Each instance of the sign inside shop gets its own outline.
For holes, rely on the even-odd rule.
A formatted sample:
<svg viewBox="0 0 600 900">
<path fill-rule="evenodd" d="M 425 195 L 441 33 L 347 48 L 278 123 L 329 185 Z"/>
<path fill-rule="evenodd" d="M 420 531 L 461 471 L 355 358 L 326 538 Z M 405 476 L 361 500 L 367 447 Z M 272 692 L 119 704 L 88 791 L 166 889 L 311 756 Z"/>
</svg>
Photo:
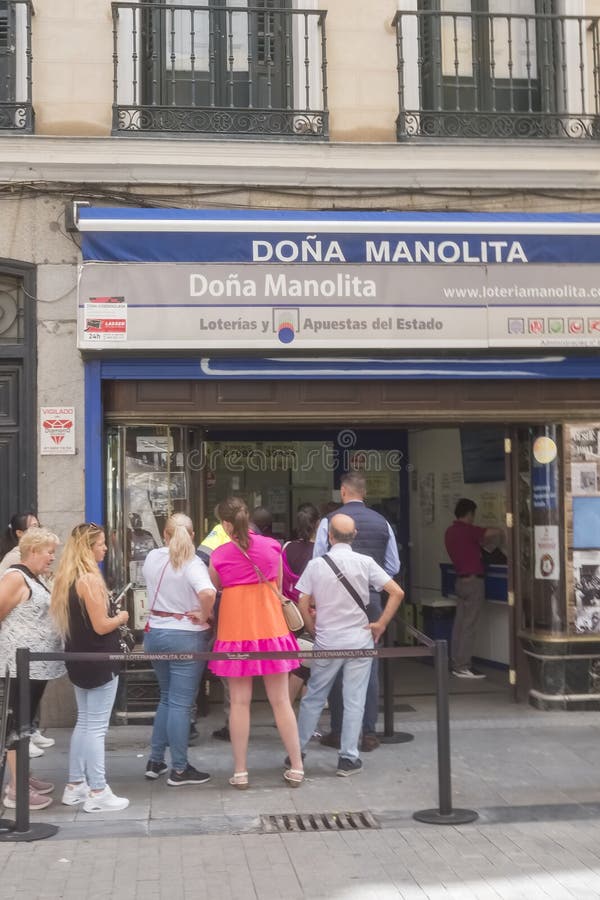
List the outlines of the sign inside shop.
<svg viewBox="0 0 600 900">
<path fill-rule="evenodd" d="M 118 341 L 122 349 L 307 349 L 554 348 L 600 346 L 600 216 L 551 217 L 405 216 L 386 214 L 293 214 L 83 209 L 79 223 L 83 238 L 84 261 L 79 278 L 79 347 L 109 349 Z"/>
</svg>

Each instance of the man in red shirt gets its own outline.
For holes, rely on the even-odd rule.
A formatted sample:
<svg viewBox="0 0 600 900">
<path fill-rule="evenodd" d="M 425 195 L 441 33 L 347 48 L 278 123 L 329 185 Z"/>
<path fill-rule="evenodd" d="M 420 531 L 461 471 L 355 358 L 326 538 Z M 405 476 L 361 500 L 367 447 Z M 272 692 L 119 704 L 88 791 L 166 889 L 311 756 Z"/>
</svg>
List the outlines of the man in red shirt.
<svg viewBox="0 0 600 900">
<path fill-rule="evenodd" d="M 452 674 L 461 678 L 484 678 L 483 674 L 474 672 L 471 668 L 471 659 L 479 621 L 485 597 L 484 578 L 485 571 L 481 555 L 482 547 L 489 549 L 502 541 L 504 533 L 499 528 L 485 528 L 474 525 L 474 518 L 477 507 L 473 500 L 462 498 L 457 503 L 455 509 L 455 521 L 445 532 L 445 547 L 456 572 L 455 591 L 457 598 L 457 604 L 452 636 Z"/>
</svg>

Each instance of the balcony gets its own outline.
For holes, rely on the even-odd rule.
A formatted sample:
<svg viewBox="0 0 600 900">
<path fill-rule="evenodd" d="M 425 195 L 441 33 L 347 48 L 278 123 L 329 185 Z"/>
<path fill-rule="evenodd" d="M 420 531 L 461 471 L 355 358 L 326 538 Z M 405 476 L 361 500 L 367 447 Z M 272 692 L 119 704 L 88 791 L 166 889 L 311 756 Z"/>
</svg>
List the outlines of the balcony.
<svg viewBox="0 0 600 900">
<path fill-rule="evenodd" d="M 31 21 L 33 10 L 30 0 L 6 0 L 0 3 L 0 132 L 32 133 L 34 117 L 31 96 L 32 77 L 31 30 Z"/>
<path fill-rule="evenodd" d="M 537 13 L 535 0 L 519 0 L 520 13 L 495 13 L 480 11 L 488 2 L 478 0 L 479 11 L 399 11 L 395 17 L 399 93 L 398 140 L 423 139 L 545 139 L 598 140 L 600 136 L 600 18 Z M 448 8 L 459 3 L 445 2 Z"/>
<path fill-rule="evenodd" d="M 164 135 L 274 139 L 326 140 L 328 136 L 325 11 L 291 10 L 284 0 L 255 0 L 253 6 L 213 0 L 201 6 L 172 1 L 163 3 L 113 2 L 114 79 L 113 134 Z"/>
</svg>

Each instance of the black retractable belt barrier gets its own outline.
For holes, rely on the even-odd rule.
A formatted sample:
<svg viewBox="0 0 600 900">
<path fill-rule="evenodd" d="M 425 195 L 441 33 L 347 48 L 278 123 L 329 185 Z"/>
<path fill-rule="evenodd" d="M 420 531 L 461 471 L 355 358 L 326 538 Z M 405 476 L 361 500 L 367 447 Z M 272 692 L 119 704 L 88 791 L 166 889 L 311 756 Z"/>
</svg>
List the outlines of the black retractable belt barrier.
<svg viewBox="0 0 600 900">
<path fill-rule="evenodd" d="M 452 801 L 450 751 L 449 702 L 449 692 L 448 647 L 446 641 L 435 641 L 434 658 L 436 681 L 438 771 L 439 808 L 415 812 L 412 817 L 418 821 L 430 824 L 444 824 L 451 825 L 468 824 L 478 819 L 478 812 L 466 809 L 453 809 Z"/>
<path fill-rule="evenodd" d="M 16 668 L 18 691 L 18 734 L 16 792 L 16 815 L 14 824 L 7 830 L 0 833 L 0 842 L 27 842 L 39 840 L 55 835 L 58 831 L 58 827 L 50 824 L 30 822 L 29 797 L 29 742 L 31 731 L 30 676 L 30 652 L 28 648 L 21 648 L 16 650 Z"/>
<path fill-rule="evenodd" d="M 18 649 L 16 654 L 18 690 L 18 737 L 16 801 L 16 820 L 3 832 L 0 826 L 0 842 L 35 841 L 55 835 L 59 830 L 57 826 L 41 823 L 31 823 L 29 813 L 29 742 L 31 731 L 30 686 L 30 662 L 44 660 L 74 660 L 93 663 L 104 662 L 199 660 L 284 659 L 322 659 L 381 658 L 385 660 L 400 657 L 416 658 L 434 655 L 436 678 L 439 808 L 414 813 L 414 819 L 433 824 L 465 824 L 478 818 L 478 814 L 471 810 L 453 810 L 451 794 L 448 683 L 448 654 L 446 641 L 435 642 L 405 622 L 406 628 L 417 638 L 421 646 L 407 647 L 383 647 L 365 650 L 342 650 L 282 651 L 237 653 L 215 652 L 191 653 L 132 653 L 128 654 L 70 653 L 33 653 L 27 648 Z M 393 709 L 391 727 L 393 731 Z"/>
</svg>

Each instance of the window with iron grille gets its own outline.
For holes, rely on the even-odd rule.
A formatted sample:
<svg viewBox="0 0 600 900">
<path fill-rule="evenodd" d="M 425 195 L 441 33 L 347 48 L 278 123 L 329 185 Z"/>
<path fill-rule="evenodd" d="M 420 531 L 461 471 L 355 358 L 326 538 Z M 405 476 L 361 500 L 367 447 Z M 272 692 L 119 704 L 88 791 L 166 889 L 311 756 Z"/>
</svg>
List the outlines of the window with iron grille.
<svg viewBox="0 0 600 900">
<path fill-rule="evenodd" d="M 0 0 L 0 131 L 31 131 L 33 127 L 33 112 L 31 100 L 31 16 L 32 10 L 30 0 Z"/>
<path fill-rule="evenodd" d="M 562 14 L 563 5 L 555 0 L 419 0 L 417 12 L 398 13 L 396 18 L 399 58 L 401 105 L 399 124 L 399 137 L 418 132 L 422 136 L 517 137 L 597 137 L 600 107 L 599 76 L 599 17 Z M 418 85 L 418 103 L 412 103 L 409 66 L 411 37 L 417 48 L 415 59 Z"/>
<path fill-rule="evenodd" d="M 167 130 L 215 133 L 272 133 L 325 136 L 324 34 L 325 12 L 298 10 L 292 0 L 177 0 L 148 0 L 140 4 L 113 2 L 117 66 L 116 121 L 115 130 Z M 126 69 L 122 33 L 124 20 L 130 22 L 133 48 L 129 63 L 132 82 L 130 93 L 132 104 L 124 103 L 123 74 Z M 139 116 L 134 113 L 132 106 L 139 106 Z M 245 119 L 239 113 L 247 110 Z"/>
</svg>

